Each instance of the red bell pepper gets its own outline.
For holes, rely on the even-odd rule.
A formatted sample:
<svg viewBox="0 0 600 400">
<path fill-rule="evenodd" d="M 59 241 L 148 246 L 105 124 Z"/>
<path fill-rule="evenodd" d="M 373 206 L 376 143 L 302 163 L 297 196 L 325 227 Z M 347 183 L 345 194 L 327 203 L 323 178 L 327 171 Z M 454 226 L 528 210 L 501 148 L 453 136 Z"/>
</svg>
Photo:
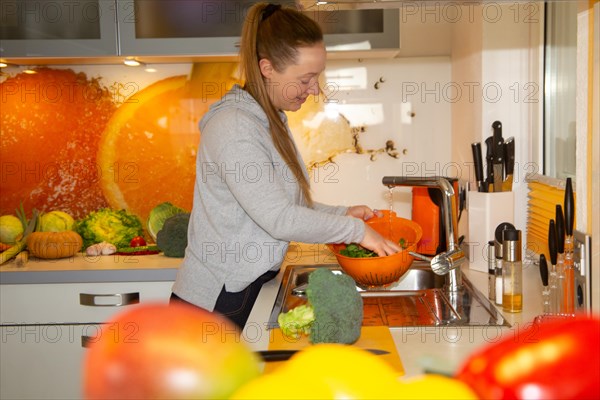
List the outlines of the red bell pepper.
<svg viewBox="0 0 600 400">
<path fill-rule="evenodd" d="M 466 383 L 483 399 L 600 399 L 600 321 L 597 317 L 579 316 L 574 318 L 555 319 L 551 321 L 533 324 L 516 335 L 487 346 L 470 356 L 457 372 L 456 377 Z"/>
</svg>

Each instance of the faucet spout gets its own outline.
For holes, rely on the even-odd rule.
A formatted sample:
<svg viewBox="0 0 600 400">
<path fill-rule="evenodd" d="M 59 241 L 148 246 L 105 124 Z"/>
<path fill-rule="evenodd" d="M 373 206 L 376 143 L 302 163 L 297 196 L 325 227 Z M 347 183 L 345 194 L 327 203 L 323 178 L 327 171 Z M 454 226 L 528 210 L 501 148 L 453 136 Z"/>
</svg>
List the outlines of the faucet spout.
<svg viewBox="0 0 600 400">
<path fill-rule="evenodd" d="M 430 260 L 430 264 L 433 271 L 437 274 L 442 275 L 449 274 L 448 283 L 448 287 L 450 291 L 457 291 L 461 285 L 460 265 L 467 259 L 457 243 L 457 228 L 458 224 L 457 207 L 457 197 L 453 186 L 446 178 L 437 176 L 422 177 L 416 176 L 405 177 L 399 176 L 387 176 L 382 179 L 382 184 L 390 188 L 403 186 L 406 187 L 431 187 L 441 189 L 443 196 L 442 210 L 446 239 L 447 247 L 446 251 L 438 254 Z"/>
</svg>

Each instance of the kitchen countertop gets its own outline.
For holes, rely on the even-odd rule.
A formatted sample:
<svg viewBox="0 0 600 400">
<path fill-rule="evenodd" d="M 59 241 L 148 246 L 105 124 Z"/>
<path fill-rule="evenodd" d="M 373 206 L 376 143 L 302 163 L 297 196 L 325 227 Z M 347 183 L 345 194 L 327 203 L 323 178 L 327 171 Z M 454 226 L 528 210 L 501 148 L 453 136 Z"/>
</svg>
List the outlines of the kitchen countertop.
<svg viewBox="0 0 600 400">
<path fill-rule="evenodd" d="M 475 350 L 485 345 L 507 337 L 516 337 L 522 333 L 524 328 L 530 325 L 535 317 L 542 313 L 541 280 L 537 266 L 524 264 L 523 269 L 523 292 L 524 296 L 523 311 L 519 313 L 508 313 L 503 311 L 501 306 L 496 307 L 511 327 L 492 326 L 486 327 L 412 327 L 390 329 L 405 370 L 405 376 L 409 377 L 428 371 L 453 372 Z M 263 286 L 243 332 L 243 337 L 250 347 L 256 350 L 267 349 L 269 344 L 269 333 L 266 327 L 286 266 L 292 264 L 304 264 L 309 265 L 335 263 L 335 258 L 325 246 L 309 245 L 291 245 L 280 274 L 274 279 Z M 467 262 L 462 268 L 463 273 L 481 293 L 487 296 L 488 290 L 488 277 L 486 273 L 469 269 Z"/>
<path fill-rule="evenodd" d="M 541 295 L 541 281 L 537 266 L 523 264 L 523 291 L 524 295 L 523 312 L 514 314 L 503 312 L 501 307 L 496 307 L 511 327 L 490 326 L 486 327 L 411 327 L 390 329 L 405 370 L 405 376 L 413 376 L 428 370 L 447 372 L 454 371 L 472 352 L 488 343 L 492 343 L 506 337 L 516 337 L 542 312 Z M 26 284 L 100 282 L 134 282 L 173 281 L 182 259 L 166 257 L 162 255 L 88 257 L 78 255 L 71 258 L 56 260 L 45 260 L 31 259 L 24 267 L 18 268 L 13 261 L 0 267 L 0 284 Z M 315 265 L 336 263 L 336 259 L 324 245 L 294 244 L 290 246 L 280 273 L 277 277 L 263 286 L 243 332 L 243 337 L 250 347 L 256 350 L 267 349 L 269 344 L 269 332 L 266 328 L 279 288 L 285 268 L 291 264 Z M 487 295 L 488 287 L 488 273 L 468 269 L 468 263 L 462 267 L 463 273 L 482 294 Z"/>
<path fill-rule="evenodd" d="M 17 267 L 14 259 L 0 267 L 0 284 L 35 284 L 101 282 L 139 282 L 162 281 L 174 281 L 178 267 L 182 263 L 182 258 L 169 258 L 161 254 L 155 255 L 133 256 L 114 255 L 102 256 L 86 256 L 80 253 L 73 257 L 51 260 L 32 258 L 22 267 Z"/>
</svg>

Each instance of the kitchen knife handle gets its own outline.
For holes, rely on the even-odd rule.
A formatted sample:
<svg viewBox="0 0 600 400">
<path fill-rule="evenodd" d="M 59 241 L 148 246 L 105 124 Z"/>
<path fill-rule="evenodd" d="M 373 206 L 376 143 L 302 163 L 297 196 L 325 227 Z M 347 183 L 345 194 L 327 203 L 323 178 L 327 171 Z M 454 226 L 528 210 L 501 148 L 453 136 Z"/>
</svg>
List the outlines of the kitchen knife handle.
<svg viewBox="0 0 600 400">
<path fill-rule="evenodd" d="M 572 184 L 570 177 L 566 179 L 566 183 L 564 201 L 564 208 L 565 230 L 567 236 L 573 236 L 574 214 L 574 198 Z"/>
<path fill-rule="evenodd" d="M 515 155 L 515 142 L 512 136 L 505 141 L 504 146 L 505 167 L 506 175 L 511 175 L 514 173 Z"/>
<path fill-rule="evenodd" d="M 289 359 L 299 351 L 297 350 L 268 350 L 264 351 L 257 351 L 256 353 L 262 360 L 266 362 L 273 361 L 285 361 Z"/>
<path fill-rule="evenodd" d="M 487 187 L 484 183 L 483 168 L 482 151 L 480 142 L 476 142 L 471 144 L 475 171 L 475 175 L 478 186 L 478 191 L 483 192 L 487 191 L 486 187 Z"/>
<path fill-rule="evenodd" d="M 555 217 L 556 236 L 557 244 L 557 250 L 558 254 L 564 254 L 565 230 L 565 226 L 562 209 L 562 206 L 557 204 L 556 206 Z"/>
<path fill-rule="evenodd" d="M 483 166 L 482 157 L 481 142 L 476 142 L 471 144 L 474 163 L 475 169 L 475 177 L 478 182 L 483 180 Z"/>
<path fill-rule="evenodd" d="M 486 149 L 486 174 L 487 178 L 486 180 L 488 184 L 493 184 L 493 165 L 494 159 L 492 150 L 493 146 L 493 139 L 492 137 L 488 137 L 485 141 Z"/>
<path fill-rule="evenodd" d="M 499 163 L 504 164 L 504 145 L 503 147 L 504 142 L 502 136 L 502 123 L 499 121 L 494 121 L 492 125 L 493 133 L 493 147 L 492 145 L 493 153 L 493 163 Z M 504 177 L 500 177 L 501 181 Z"/>
<path fill-rule="evenodd" d="M 544 254 L 541 254 L 539 259 L 540 273 L 542 281 L 543 286 L 548 286 L 549 280 L 548 281 L 549 276 L 547 263 L 546 258 Z"/>
<path fill-rule="evenodd" d="M 550 260 L 552 265 L 556 265 L 557 261 L 557 242 L 556 233 L 555 222 L 552 218 L 549 223 L 548 238 L 548 243 L 550 256 Z"/>
</svg>

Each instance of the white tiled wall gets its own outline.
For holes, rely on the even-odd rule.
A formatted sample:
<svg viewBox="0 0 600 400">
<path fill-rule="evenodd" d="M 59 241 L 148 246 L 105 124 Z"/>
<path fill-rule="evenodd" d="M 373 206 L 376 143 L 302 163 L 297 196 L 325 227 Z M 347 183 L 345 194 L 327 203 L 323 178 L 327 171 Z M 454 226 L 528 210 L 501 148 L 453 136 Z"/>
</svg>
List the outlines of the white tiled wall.
<svg viewBox="0 0 600 400">
<path fill-rule="evenodd" d="M 364 150 L 375 150 L 384 147 L 387 140 L 393 141 L 399 154 L 398 158 L 393 158 L 385 153 L 378 154 L 373 162 L 370 155 L 346 153 L 333 158 L 334 164 L 326 164 L 316 171 L 312 186 L 316 200 L 331 204 L 366 204 L 380 209 L 389 207 L 389 190 L 381 184 L 381 177 L 391 175 L 457 175 L 456 166 L 451 163 L 451 111 L 450 59 L 445 57 L 355 61 L 330 61 L 327 65 L 327 72 L 331 74 L 336 70 L 347 68 L 364 68 L 366 83 L 363 89 L 341 90 L 333 97 L 339 105 L 340 113 L 345 115 L 353 126 L 365 126 L 365 131 L 359 134 L 359 142 Z M 410 217 L 410 190 L 402 188 L 394 191 L 394 208 L 401 216 Z"/>
</svg>

